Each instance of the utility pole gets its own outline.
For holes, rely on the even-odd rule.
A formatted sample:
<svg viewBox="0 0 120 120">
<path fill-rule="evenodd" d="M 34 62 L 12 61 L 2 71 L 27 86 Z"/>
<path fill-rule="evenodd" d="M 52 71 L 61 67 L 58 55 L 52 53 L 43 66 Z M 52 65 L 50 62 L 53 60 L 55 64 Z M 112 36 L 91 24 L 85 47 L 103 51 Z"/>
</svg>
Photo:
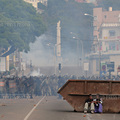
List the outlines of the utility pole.
<svg viewBox="0 0 120 120">
<path fill-rule="evenodd" d="M 77 40 L 77 64 L 78 68 L 79 66 L 80 65 L 82 66 L 82 70 L 84 74 L 84 48 L 83 44 L 84 46 L 82 39 L 81 41 L 79 37 L 76 36 L 79 36 L 75 33 L 71 32 L 70 34 L 76 35 L 72 38 Z M 79 52 L 79 44 L 80 42 L 81 46 L 82 57 L 80 59 Z M 79 64 L 80 63 L 80 61 L 82 58 L 82 62 L 83 63 Z"/>
<path fill-rule="evenodd" d="M 98 40 L 99 48 L 99 77 L 101 80 L 101 44 L 100 40 Z"/>
</svg>

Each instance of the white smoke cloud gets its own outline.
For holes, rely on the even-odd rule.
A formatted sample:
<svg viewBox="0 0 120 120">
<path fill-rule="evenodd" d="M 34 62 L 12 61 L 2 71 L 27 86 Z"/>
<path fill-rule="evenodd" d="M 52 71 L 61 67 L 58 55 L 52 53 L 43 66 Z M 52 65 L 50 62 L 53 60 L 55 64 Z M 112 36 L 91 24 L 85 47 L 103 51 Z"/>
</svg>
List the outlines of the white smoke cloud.
<svg viewBox="0 0 120 120">
<path fill-rule="evenodd" d="M 54 47 L 56 48 L 54 43 L 52 42 L 55 41 L 53 37 L 52 39 L 52 36 L 49 36 L 43 35 L 41 36 L 37 38 L 36 37 L 36 41 L 35 43 L 31 43 L 30 46 L 30 51 L 27 53 L 23 53 L 23 58 L 27 60 L 29 65 L 30 63 L 31 60 L 33 65 L 38 67 L 43 66 L 54 66 Z M 78 57 L 77 48 L 75 48 L 74 52 L 71 47 L 68 45 L 66 45 L 63 52 L 63 45 L 62 48 L 62 66 L 75 66 L 81 63 L 80 62 L 80 61 Z M 81 50 L 79 48 L 79 54 L 81 54 Z M 57 65 L 57 60 L 56 63 Z M 76 41 L 75 42 L 76 44 Z"/>
<path fill-rule="evenodd" d="M 29 75 L 32 76 L 39 76 L 37 77 L 44 75 L 42 74 L 41 73 L 39 67 L 38 70 L 31 71 L 33 72 Z"/>
<path fill-rule="evenodd" d="M 38 66 L 52 66 L 54 63 L 54 48 L 53 46 L 55 45 L 48 45 L 50 44 L 46 42 L 48 38 L 48 37 L 45 36 L 47 35 L 43 35 L 41 36 L 37 38 L 36 37 L 36 41 L 35 43 L 31 43 L 30 46 L 30 51 L 27 53 L 23 53 L 24 60 L 25 58 L 28 62 L 29 61 L 31 60 L 33 65 Z"/>
</svg>

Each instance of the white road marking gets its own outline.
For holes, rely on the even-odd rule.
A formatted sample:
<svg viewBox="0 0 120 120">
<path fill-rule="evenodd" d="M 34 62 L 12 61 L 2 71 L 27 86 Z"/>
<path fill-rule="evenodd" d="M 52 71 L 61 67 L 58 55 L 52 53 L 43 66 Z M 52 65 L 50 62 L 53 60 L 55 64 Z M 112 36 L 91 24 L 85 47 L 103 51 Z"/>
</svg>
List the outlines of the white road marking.
<svg viewBox="0 0 120 120">
<path fill-rule="evenodd" d="M 24 119 L 24 120 L 28 120 L 28 119 L 33 112 L 42 101 L 45 97 L 45 96 L 36 104 L 37 105 L 33 107 L 33 108 L 27 115 Z"/>
</svg>

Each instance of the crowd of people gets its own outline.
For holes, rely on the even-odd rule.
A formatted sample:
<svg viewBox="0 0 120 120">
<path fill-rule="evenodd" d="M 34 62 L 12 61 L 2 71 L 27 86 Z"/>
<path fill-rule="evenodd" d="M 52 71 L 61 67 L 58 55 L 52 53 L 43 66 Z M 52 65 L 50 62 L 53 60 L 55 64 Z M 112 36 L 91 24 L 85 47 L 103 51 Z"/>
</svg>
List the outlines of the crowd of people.
<svg viewBox="0 0 120 120">
<path fill-rule="evenodd" d="M 49 76 L 44 75 L 40 76 L 36 76 L 32 77 L 34 76 L 26 77 L 27 76 L 19 77 L 14 77 L 16 76 L 9 77 L 1 76 L 0 81 L 0 94 L 30 94 L 32 98 L 32 95 L 39 96 L 45 95 L 48 96 L 56 96 L 58 95 L 57 92 L 59 89 L 60 88 L 68 81 L 66 80 L 73 79 L 90 80 L 100 80 L 99 78 L 100 77 L 93 77 L 95 76 L 89 77 L 87 77 L 87 78 L 83 76 L 79 77 L 78 77 L 74 75 L 72 76 L 68 75 L 60 76 L 53 75 Z M 120 80 L 120 76 L 116 76 L 118 77 L 112 77 L 114 78 L 110 80 L 119 80 Z M 103 80 L 108 80 L 110 79 L 105 78 L 104 79 L 100 79 Z M 4 82 L 4 86 L 3 84 Z"/>
<path fill-rule="evenodd" d="M 119 75 L 115 76 L 114 75 L 110 76 L 106 76 L 104 75 L 100 77 L 98 76 L 91 76 L 87 77 L 83 76 L 77 78 L 79 79 L 86 80 L 111 80 L 116 81 L 114 80 L 119 81 L 120 80 L 120 76 Z"/>
<path fill-rule="evenodd" d="M 68 79 L 73 79 L 73 76 L 58 76 L 52 75 L 50 76 L 40 76 L 32 77 L 34 76 L 26 77 L 27 76 L 19 77 L 14 77 L 16 76 L 9 77 L 5 77 L 5 76 L 0 78 L 0 94 L 29 94 L 37 96 L 45 95 L 50 96 L 56 96 L 58 95 L 57 92 L 59 88 L 63 86 Z"/>
</svg>

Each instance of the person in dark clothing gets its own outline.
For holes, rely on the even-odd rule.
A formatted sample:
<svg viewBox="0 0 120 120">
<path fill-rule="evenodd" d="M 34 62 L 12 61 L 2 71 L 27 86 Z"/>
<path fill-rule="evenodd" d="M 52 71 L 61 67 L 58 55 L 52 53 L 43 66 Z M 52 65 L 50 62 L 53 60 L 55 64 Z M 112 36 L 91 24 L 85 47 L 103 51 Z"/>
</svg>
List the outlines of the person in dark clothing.
<svg viewBox="0 0 120 120">
<path fill-rule="evenodd" d="M 90 94 L 88 99 L 85 101 L 84 111 L 85 115 L 88 111 L 89 109 L 93 115 L 94 111 L 94 104 L 93 99 L 91 94 Z"/>
</svg>

